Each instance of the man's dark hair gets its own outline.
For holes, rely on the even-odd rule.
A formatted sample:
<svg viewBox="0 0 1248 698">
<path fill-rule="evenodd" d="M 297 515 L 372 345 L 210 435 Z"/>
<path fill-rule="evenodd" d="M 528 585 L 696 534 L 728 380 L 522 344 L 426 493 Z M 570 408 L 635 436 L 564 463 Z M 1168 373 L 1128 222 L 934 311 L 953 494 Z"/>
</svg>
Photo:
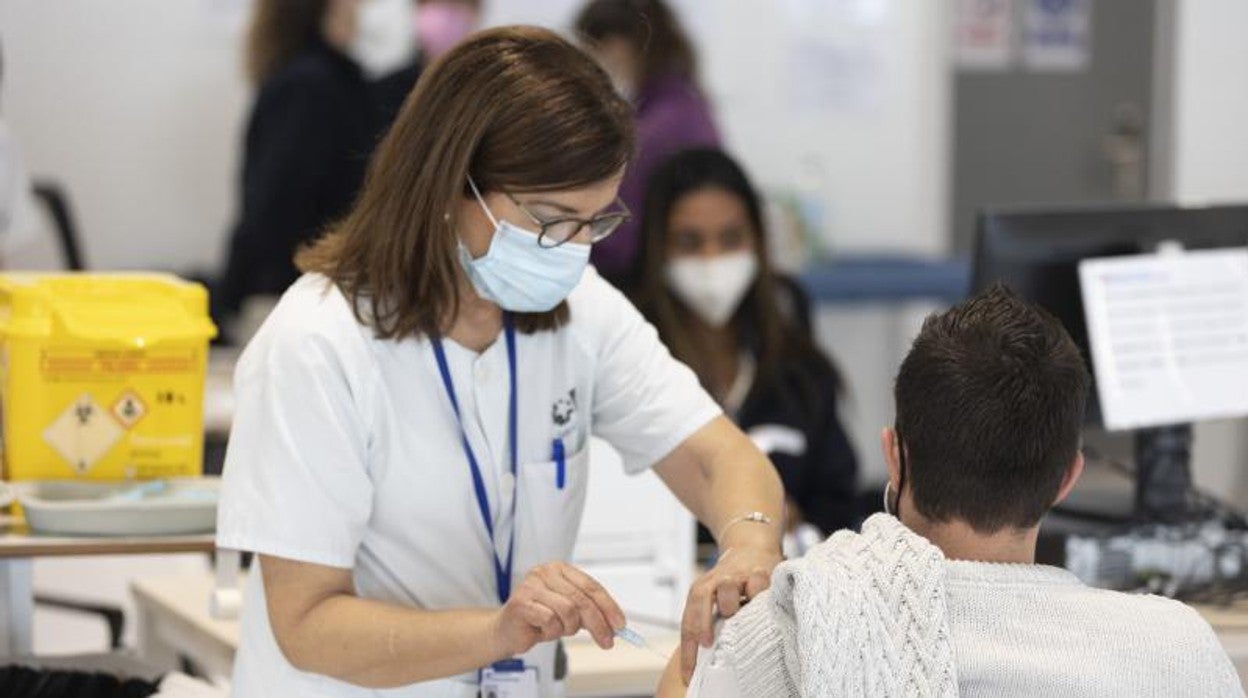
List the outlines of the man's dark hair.
<svg viewBox="0 0 1248 698">
<path fill-rule="evenodd" d="M 1021 529 L 1036 525 L 1054 502 L 1064 475 L 1078 453 L 1090 378 L 1079 349 L 1057 319 L 998 284 L 945 312 L 928 317 L 900 369 L 895 385 L 896 427 L 905 452 L 906 478 L 919 514 L 934 521 L 962 520 L 983 534 L 1010 528 Z"/>
</svg>

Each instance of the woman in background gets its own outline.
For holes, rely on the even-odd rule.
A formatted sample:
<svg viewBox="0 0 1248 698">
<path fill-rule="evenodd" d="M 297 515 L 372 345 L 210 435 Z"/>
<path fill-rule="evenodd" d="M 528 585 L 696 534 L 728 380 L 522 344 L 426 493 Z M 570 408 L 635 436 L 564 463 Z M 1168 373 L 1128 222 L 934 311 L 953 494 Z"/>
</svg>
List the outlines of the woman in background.
<svg viewBox="0 0 1248 698">
<path fill-rule="evenodd" d="M 326 225 L 346 212 L 360 185 L 368 157 L 416 79 L 414 9 L 411 0 L 258 0 L 253 11 L 246 47 L 246 70 L 258 92 L 248 123 L 244 147 L 239 215 L 230 240 L 224 277 L 214 292 L 214 315 L 219 321 L 234 315 L 250 295 L 280 295 L 298 276 L 292 259 L 297 248 L 318 236 Z"/>
<path fill-rule="evenodd" d="M 586 5 L 576 21 L 576 30 L 588 44 L 591 51 L 611 76 L 618 90 L 633 102 L 636 108 L 638 155 L 625 177 L 619 194 L 632 210 L 641 210 L 648 180 L 656 167 L 672 155 L 689 147 L 718 145 L 721 141 L 709 105 L 697 82 L 694 50 L 670 8 L 660 0 L 594 0 Z M 593 261 L 599 272 L 618 286 L 628 289 L 635 285 L 641 272 L 639 265 L 640 234 L 638 225 L 629 221 L 606 243 L 595 247 Z"/>
<path fill-rule="evenodd" d="M 482 7 L 482 0 L 417 0 L 416 18 L 415 23 L 417 40 L 424 62 L 428 64 L 450 50 L 479 26 Z"/>
<path fill-rule="evenodd" d="M 759 197 L 739 165 L 718 149 L 694 149 L 675 155 L 652 174 L 642 222 L 642 278 L 638 304 L 675 356 L 693 369 L 704 386 L 742 430 L 750 435 L 776 466 L 784 483 L 788 504 L 788 532 L 796 533 L 804 522 L 824 534 L 856 524 L 856 457 L 837 416 L 837 398 L 842 388 L 837 370 L 815 345 L 810 332 L 808 300 L 796 284 L 771 269 Z"/>
</svg>

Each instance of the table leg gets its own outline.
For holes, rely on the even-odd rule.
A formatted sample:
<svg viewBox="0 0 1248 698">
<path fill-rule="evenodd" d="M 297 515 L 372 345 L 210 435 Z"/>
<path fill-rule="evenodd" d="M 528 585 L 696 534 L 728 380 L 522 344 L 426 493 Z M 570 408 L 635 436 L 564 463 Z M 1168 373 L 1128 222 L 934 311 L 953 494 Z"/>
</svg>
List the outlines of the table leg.
<svg viewBox="0 0 1248 698">
<path fill-rule="evenodd" d="M 177 651 L 162 637 L 160 612 L 153 609 L 147 601 L 132 595 L 135 599 L 137 614 L 137 639 L 139 656 L 146 662 L 163 670 L 172 671 L 180 668 L 180 660 Z"/>
<path fill-rule="evenodd" d="M 29 655 L 33 653 L 32 631 L 34 602 L 33 598 L 32 579 L 33 561 L 28 558 L 0 558 L 0 656 L 14 656 Z"/>
</svg>

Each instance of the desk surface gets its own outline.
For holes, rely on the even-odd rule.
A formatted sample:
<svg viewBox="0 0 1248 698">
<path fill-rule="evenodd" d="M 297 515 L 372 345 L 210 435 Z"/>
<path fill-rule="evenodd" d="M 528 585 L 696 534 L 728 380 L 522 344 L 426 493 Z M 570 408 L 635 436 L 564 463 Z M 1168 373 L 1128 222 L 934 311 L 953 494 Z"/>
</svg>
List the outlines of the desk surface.
<svg viewBox="0 0 1248 698">
<path fill-rule="evenodd" d="M 609 651 L 598 649 L 584 634 L 567 641 L 570 672 L 566 688 L 569 696 L 648 695 L 653 691 L 666 664 L 661 655 L 669 655 L 677 650 L 680 638 L 674 633 L 649 638 L 658 655 L 617 642 L 617 646 Z M 233 653 L 239 642 L 238 621 L 221 621 L 211 618 L 208 612 L 208 601 L 213 579 L 208 575 L 190 575 L 139 580 L 132 584 L 131 589 L 137 603 L 183 629 L 192 631 L 199 639 L 224 652 Z M 1248 600 L 1228 607 L 1194 606 L 1213 627 L 1243 679 L 1248 677 Z"/>
<path fill-rule="evenodd" d="M 181 553 L 213 552 L 215 546 L 213 534 L 176 536 L 125 537 L 55 536 L 35 533 L 14 517 L 0 515 L 0 558 L 23 558 L 38 557 Z"/>
<path fill-rule="evenodd" d="M 1241 600 L 1228 605 L 1193 604 L 1192 606 L 1220 635 L 1226 633 L 1243 633 L 1248 634 L 1248 600 Z"/>
<path fill-rule="evenodd" d="M 571 638 L 566 644 L 570 671 L 566 688 L 569 696 L 646 695 L 652 694 L 666 663 L 662 656 L 675 652 L 679 644 L 679 635 L 673 633 L 661 636 L 652 636 L 649 640 L 659 655 L 618 642 L 613 650 L 601 650 L 584 635 Z M 199 640 L 210 644 L 216 649 L 232 653 L 239 644 L 239 623 L 235 620 L 226 621 L 213 619 L 208 612 L 208 603 L 214 579 L 206 574 L 141 579 L 132 583 L 131 590 L 137 604 L 148 612 L 157 614 L 166 622 L 177 624 L 181 629 L 194 632 Z"/>
</svg>

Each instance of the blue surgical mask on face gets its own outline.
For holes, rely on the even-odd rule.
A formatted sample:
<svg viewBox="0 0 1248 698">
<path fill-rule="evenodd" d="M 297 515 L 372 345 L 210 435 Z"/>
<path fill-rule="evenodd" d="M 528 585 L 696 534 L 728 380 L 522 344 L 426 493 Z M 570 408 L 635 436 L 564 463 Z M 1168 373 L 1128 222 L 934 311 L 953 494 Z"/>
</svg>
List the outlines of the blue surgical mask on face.
<svg viewBox="0 0 1248 698">
<path fill-rule="evenodd" d="M 571 242 L 552 248 L 542 247 L 539 243 L 539 235 L 495 218 L 481 196 L 474 182 L 469 177 L 469 183 L 474 195 L 494 227 L 494 233 L 488 250 L 484 256 L 474 259 L 461 240 L 457 246 L 460 262 L 479 296 L 510 312 L 545 312 L 554 308 L 568 296 L 580 280 L 589 260 L 591 245 Z"/>
</svg>

